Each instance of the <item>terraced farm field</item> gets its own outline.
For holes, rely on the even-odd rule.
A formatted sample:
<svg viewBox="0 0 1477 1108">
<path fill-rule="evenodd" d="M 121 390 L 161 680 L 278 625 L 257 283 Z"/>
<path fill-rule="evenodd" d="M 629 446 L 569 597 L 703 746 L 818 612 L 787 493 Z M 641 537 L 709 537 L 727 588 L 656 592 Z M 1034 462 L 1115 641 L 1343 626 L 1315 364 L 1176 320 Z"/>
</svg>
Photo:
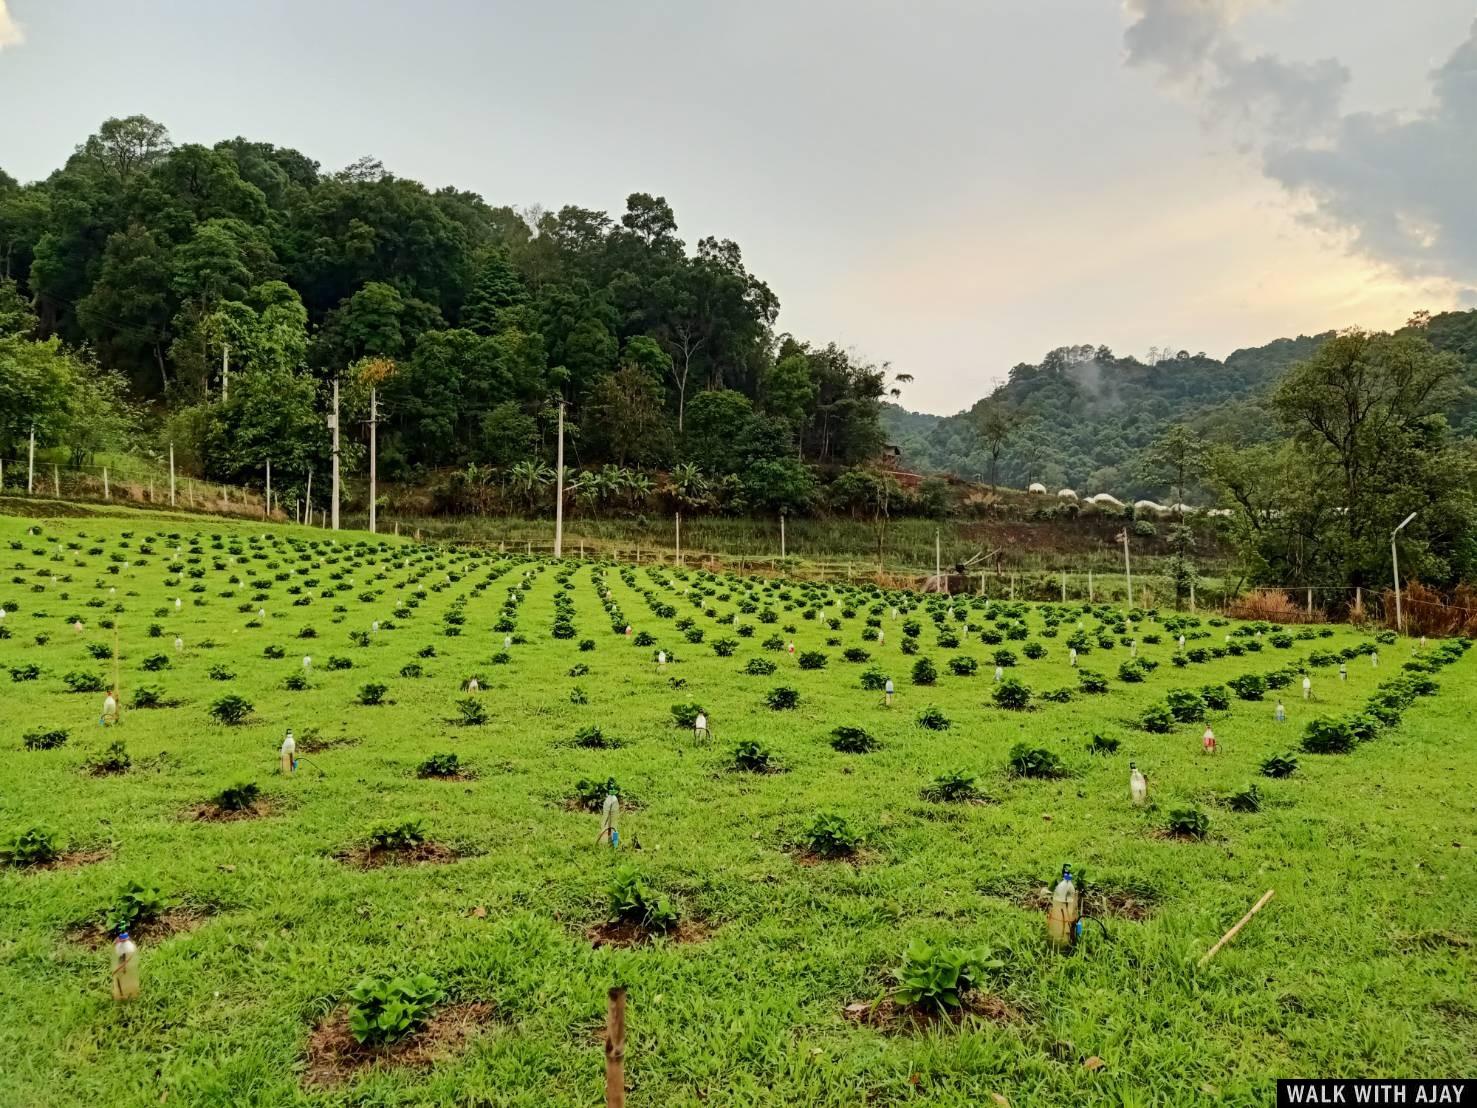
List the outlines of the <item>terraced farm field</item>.
<svg viewBox="0 0 1477 1108">
<path fill-rule="evenodd" d="M 1470 1076 L 1477 1058 L 1477 761 L 1473 741 L 1477 662 L 1457 643 L 1386 641 L 1354 628 L 1271 628 L 1157 612 L 937 597 L 708 574 L 695 568 L 582 563 L 168 516 L 0 520 L 0 845 L 0 1104 L 593 1104 L 601 1099 L 606 990 L 628 985 L 630 1104 L 1267 1104 L 1275 1076 Z M 375 1012 L 376 977 L 400 977 L 413 1012 L 397 1046 L 358 1045 L 349 1012 Z M 1085 882 L 1088 923 L 1074 950 L 1046 943 L 1046 892 L 1068 862 Z M 139 947 L 141 995 L 121 1004 L 110 997 L 111 930 L 126 923 Z M 1269 888 L 1276 896 L 1207 966 L 1198 959 Z M 597 841 L 610 782 L 622 799 L 617 848 Z M 1130 803 L 1129 762 L 1148 774 L 1148 804 Z M 935 970 L 964 967 L 956 1009 Z M 279 773 L 279 744 L 293 729 L 297 771 Z M 118 680 L 119 721 L 102 722 L 104 690 Z"/>
</svg>

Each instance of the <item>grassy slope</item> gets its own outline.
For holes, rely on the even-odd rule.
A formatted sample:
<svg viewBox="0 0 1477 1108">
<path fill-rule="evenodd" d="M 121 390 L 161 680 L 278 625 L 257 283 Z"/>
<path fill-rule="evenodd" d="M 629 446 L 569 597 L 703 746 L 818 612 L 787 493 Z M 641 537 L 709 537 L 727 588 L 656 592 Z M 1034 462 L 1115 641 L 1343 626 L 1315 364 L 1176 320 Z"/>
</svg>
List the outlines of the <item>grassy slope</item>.
<svg viewBox="0 0 1477 1108">
<path fill-rule="evenodd" d="M 817 626 L 787 612 L 725 659 L 681 640 L 612 569 L 605 577 L 627 617 L 681 657 L 664 675 L 611 630 L 584 567 L 574 575 L 576 624 L 595 652 L 550 637 L 554 570 L 544 569 L 521 611 L 511 665 L 486 664 L 502 638 L 488 632 L 519 564 L 468 603 L 465 635 L 443 637 L 440 614 L 496 562 L 487 560 L 363 650 L 347 634 L 388 615 L 405 571 L 389 571 L 373 604 L 357 600 L 366 583 L 300 610 L 274 585 L 266 627 L 252 629 L 206 557 L 207 604 L 159 617 L 166 639 L 140 637 L 173 595 L 161 558 L 119 573 L 125 690 L 149 682 L 186 701 L 179 709 L 128 712 L 116 733 L 95 727 L 98 696 L 65 693 L 61 673 L 104 669 L 82 645 L 109 637 L 94 625 L 80 639 L 64 623 L 109 581 L 102 558 L 36 559 L 33 539 L 1 549 L 0 604 L 19 600 L 0 665 L 41 664 L 39 682 L 5 685 L 0 720 L 0 832 L 41 822 L 77 846 L 112 844 L 112 859 L 80 870 L 0 874 L 0 1104 L 171 1103 L 590 1103 L 598 1097 L 604 988 L 616 978 L 631 984 L 633 1104 L 888 1103 L 923 1088 L 935 1104 L 973 1104 L 997 1090 L 1016 1104 L 1265 1102 L 1273 1075 L 1459 1074 L 1477 1057 L 1473 900 L 1477 765 L 1470 742 L 1474 656 L 1441 673 L 1442 693 L 1409 709 L 1402 727 L 1344 757 L 1307 757 L 1293 779 L 1261 782 L 1268 808 L 1236 816 L 1211 801 L 1253 779 L 1261 757 L 1294 744 L 1309 710 L 1291 698 L 1285 730 L 1272 724 L 1270 700 L 1216 714 L 1221 756 L 1200 756 L 1197 725 L 1153 737 L 1129 721 L 1168 689 L 1281 666 L 1327 640 L 1174 670 L 1169 641 L 1141 652 L 1166 662 L 1146 683 L 1020 715 L 987 706 L 991 648 L 970 637 L 958 651 L 924 647 L 942 671 L 932 691 L 908 685 L 897 624 L 876 654 L 899 680 L 899 707 L 886 713 Z M 424 1075 L 379 1074 L 340 1092 L 302 1094 L 296 1073 L 309 1026 L 365 971 L 432 971 L 459 997 L 495 1000 L 502 1021 L 463 1055 Z M 997 989 L 1027 1014 L 1021 1023 L 889 1038 L 842 1022 L 841 1005 L 878 994 L 909 939 L 1006 949 L 1011 972 Z M 602 916 L 611 852 L 592 848 L 599 818 L 562 809 L 576 779 L 613 773 L 644 805 L 622 825 L 653 881 L 717 928 L 705 944 L 594 952 L 580 931 Z M 145 998 L 120 1011 L 107 998 L 106 955 L 65 940 L 68 926 L 97 912 L 134 876 L 212 914 L 201 928 L 144 949 Z M 1107 921 L 1113 938 L 1066 959 L 1043 950 L 1043 920 L 1004 894 L 1041 886 L 1066 860 L 1108 886 L 1147 885 L 1159 898 L 1148 922 Z M 421 815 L 432 835 L 476 854 L 451 866 L 354 872 L 330 857 L 376 822 Z M 820 809 L 840 810 L 869 832 L 876 858 L 864 866 L 796 866 L 783 849 Z M 242 779 L 261 782 L 282 814 L 232 825 L 187 822 L 183 809 Z M 272 775 L 282 728 L 314 725 L 364 741 L 320 755 L 291 781 Z M 1065 782 L 1009 782 L 1001 771 L 1009 746 L 1023 737 L 1059 751 L 1080 773 Z M 936 772 L 969 767 L 1000 804 L 940 811 L 916 793 Z M 1409 653 L 1403 643 L 1376 670 L 1351 662 L 1348 686 L 1315 670 L 1320 709 L 1352 709 Z M 1169 807 L 1191 800 L 1212 812 L 1212 839 L 1198 845 L 1153 838 Z M 739 738 L 768 742 L 789 772 L 761 778 L 725 772 L 727 753 Z M 82 756 L 120 735 L 146 768 L 103 780 L 79 772 Z M 448 725 L 460 680 L 480 670 L 493 721 L 479 730 Z M 793 618 L 800 648 L 827 648 L 829 668 L 805 673 L 758 643 Z M 1206 971 L 1192 963 L 1268 886 L 1278 898 Z M 440 750 L 456 750 L 481 773 L 469 784 L 417 780 L 414 765 Z M 670 724 L 669 705 L 690 698 L 706 706 L 718 739 L 698 749 Z M 1072 683 L 1060 638 L 1016 672 L 1038 690 Z M 153 531 L 142 521 L 57 520 L 48 536 L 103 536 L 111 553 L 123 530 Z M 862 723 L 886 744 L 874 755 L 841 756 L 825 740 L 837 723 Z M 251 724 L 230 730 L 209 722 L 204 708 L 228 688 L 257 705 Z M 57 752 L 22 751 L 20 733 L 41 725 L 70 727 L 73 740 Z M 562 742 L 590 721 L 627 740 L 617 751 L 584 751 Z M 1156 809 L 1142 814 L 1125 801 L 1130 758 L 1150 773 Z M 180 632 L 188 650 L 166 673 L 142 675 L 138 663 Z M 316 658 L 312 692 L 280 691 L 306 648 Z M 761 697 L 781 682 L 802 691 L 799 711 L 771 713 Z M 354 692 L 369 679 L 387 682 L 394 705 L 357 707 Z M 1092 731 L 1123 738 L 1119 755 L 1092 759 L 1082 748 Z M 928 702 L 956 721 L 941 735 L 911 725 Z M 943 660 L 959 652 L 982 659 L 980 677 L 950 677 Z M 396 675 L 424 644 L 439 649 L 420 681 Z M 782 664 L 774 678 L 741 676 L 743 661 L 760 653 Z M 245 534 L 249 526 L 168 522 L 161 528 Z M 730 631 L 675 598 L 712 640 Z M 1125 650 L 1083 659 L 1111 677 Z M 27 521 L 0 518 L 0 541 L 22 537 Z M 221 661 L 238 673 L 228 686 L 205 677 Z M 325 672 L 330 653 L 353 657 L 353 670 Z M 38 566 L 74 575 L 71 584 L 31 576 Z M 861 618 L 844 623 L 843 645 L 858 644 Z M 307 648 L 293 636 L 310 622 L 321 635 Z M 1108 1064 L 1094 1076 L 1079 1061 L 1094 1053 Z M 589 691 L 587 707 L 568 702 L 574 684 Z M 286 660 L 263 659 L 267 643 L 284 645 Z"/>
</svg>

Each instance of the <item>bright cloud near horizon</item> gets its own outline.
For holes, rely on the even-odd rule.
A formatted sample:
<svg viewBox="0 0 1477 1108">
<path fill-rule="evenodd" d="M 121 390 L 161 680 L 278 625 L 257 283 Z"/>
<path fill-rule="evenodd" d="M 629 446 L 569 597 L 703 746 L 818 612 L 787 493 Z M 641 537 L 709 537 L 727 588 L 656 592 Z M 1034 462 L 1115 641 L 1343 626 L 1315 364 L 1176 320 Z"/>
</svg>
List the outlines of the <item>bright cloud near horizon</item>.
<svg viewBox="0 0 1477 1108">
<path fill-rule="evenodd" d="M 1477 28 L 1466 0 L 1426 0 L 1413 7 L 1366 0 L 1020 0 L 985 5 L 962 0 L 750 0 L 573 0 L 544 6 L 475 0 L 321 0 L 218 5 L 189 0 L 0 0 L 0 100 L 22 108 L 0 117 L 0 167 L 21 180 L 45 177 L 107 116 L 144 113 L 166 124 L 177 142 L 212 142 L 238 134 L 298 149 L 332 170 L 370 153 L 399 175 L 476 191 L 495 204 L 596 207 L 618 212 L 633 190 L 665 195 L 689 244 L 708 234 L 733 238 L 781 299 L 780 328 L 817 342 L 833 341 L 915 377 L 903 403 L 920 411 L 955 412 L 990 390 L 1013 366 L 1066 343 L 1105 343 L 1121 354 L 1167 346 L 1220 355 L 1278 337 L 1349 326 L 1396 327 L 1412 313 L 1477 303 L 1477 213 L 1467 200 L 1477 167 Z"/>
</svg>

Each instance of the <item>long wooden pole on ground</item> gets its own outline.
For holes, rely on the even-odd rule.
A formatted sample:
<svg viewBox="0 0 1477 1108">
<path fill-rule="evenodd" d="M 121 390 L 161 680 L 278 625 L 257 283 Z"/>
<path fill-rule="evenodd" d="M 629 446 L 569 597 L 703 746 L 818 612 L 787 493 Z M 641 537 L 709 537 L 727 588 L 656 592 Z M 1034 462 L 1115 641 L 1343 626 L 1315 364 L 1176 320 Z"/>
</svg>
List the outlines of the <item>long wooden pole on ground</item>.
<svg viewBox="0 0 1477 1108">
<path fill-rule="evenodd" d="M 1269 889 L 1243 917 L 1229 930 L 1220 939 L 1197 963 L 1197 968 L 1202 967 L 1212 959 L 1245 925 L 1258 912 L 1272 899 L 1275 890 Z"/>
<path fill-rule="evenodd" d="M 626 986 L 616 986 L 608 991 L 608 1009 L 605 1045 L 605 1097 L 608 1108 L 625 1108 L 625 1086 L 624 1063 L 626 1047 L 625 1013 L 626 1009 Z"/>
</svg>

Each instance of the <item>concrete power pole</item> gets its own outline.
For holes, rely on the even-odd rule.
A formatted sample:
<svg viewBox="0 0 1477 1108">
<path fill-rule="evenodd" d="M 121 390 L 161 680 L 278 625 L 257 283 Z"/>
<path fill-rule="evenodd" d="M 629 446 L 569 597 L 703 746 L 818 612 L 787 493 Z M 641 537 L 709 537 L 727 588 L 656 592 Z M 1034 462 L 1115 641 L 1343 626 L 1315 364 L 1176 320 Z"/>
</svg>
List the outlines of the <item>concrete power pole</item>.
<svg viewBox="0 0 1477 1108">
<path fill-rule="evenodd" d="M 271 507 L 271 462 L 269 458 L 266 463 L 265 509 L 265 516 L 270 519 Z"/>
<path fill-rule="evenodd" d="M 554 558 L 562 558 L 564 489 L 564 430 L 565 402 L 561 397 L 558 410 L 558 427 L 556 469 L 556 525 L 553 554 Z"/>
<path fill-rule="evenodd" d="M 340 388 L 339 378 L 335 376 L 333 387 L 333 410 L 330 422 L 332 432 L 331 459 L 332 464 L 331 495 L 332 527 L 336 532 L 339 528 L 340 512 L 340 447 L 339 424 Z"/>
<path fill-rule="evenodd" d="M 33 492 L 34 482 L 35 427 L 33 421 L 30 429 L 29 446 L 27 492 L 29 496 Z"/>
<path fill-rule="evenodd" d="M 229 398 L 229 343 L 223 344 L 222 359 L 222 403 L 227 402 Z"/>
</svg>

